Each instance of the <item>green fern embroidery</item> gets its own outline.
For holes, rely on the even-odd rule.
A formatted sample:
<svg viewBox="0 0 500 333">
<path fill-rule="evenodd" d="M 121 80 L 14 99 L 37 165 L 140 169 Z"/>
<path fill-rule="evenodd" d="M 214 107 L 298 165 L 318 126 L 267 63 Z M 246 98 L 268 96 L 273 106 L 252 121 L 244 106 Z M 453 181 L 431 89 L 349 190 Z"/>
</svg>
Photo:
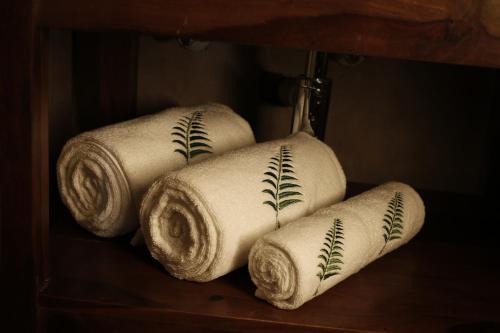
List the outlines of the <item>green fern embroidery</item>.
<svg viewBox="0 0 500 333">
<path fill-rule="evenodd" d="M 287 146 L 281 146 L 279 152 L 272 157 L 269 162 L 267 171 L 264 173 L 266 177 L 262 182 L 267 183 L 270 187 L 263 190 L 262 192 L 267 194 L 273 199 L 264 201 L 263 204 L 272 207 L 275 213 L 276 228 L 280 228 L 279 213 L 280 211 L 289 206 L 303 201 L 297 197 L 302 196 L 302 194 L 297 190 L 301 188 L 293 170 L 291 149 Z"/>
<path fill-rule="evenodd" d="M 398 239 L 402 238 L 403 226 L 403 221 L 404 207 L 403 196 L 401 192 L 395 192 L 394 197 L 392 197 L 388 204 L 388 207 L 385 214 L 383 219 L 384 225 L 383 224 L 384 234 L 383 233 L 384 241 L 384 245 L 380 251 L 379 255 L 383 252 L 388 242 Z"/>
<path fill-rule="evenodd" d="M 320 255 L 317 257 L 321 260 L 318 266 L 321 270 L 317 275 L 320 281 L 316 290 L 315 296 L 318 292 L 322 281 L 339 274 L 341 270 L 341 265 L 344 264 L 341 258 L 343 258 L 343 244 L 342 240 L 344 239 L 343 226 L 343 222 L 337 218 L 332 223 L 332 225 L 327 232 L 325 236 L 324 247 L 320 249 Z"/>
<path fill-rule="evenodd" d="M 176 125 L 172 129 L 172 142 L 178 145 L 180 147 L 174 150 L 174 151 L 184 156 L 188 164 L 191 159 L 198 155 L 205 154 L 212 154 L 211 147 L 208 142 L 212 141 L 209 139 L 205 124 L 203 122 L 203 111 L 195 111 L 189 115 L 185 115 L 179 118 Z"/>
</svg>

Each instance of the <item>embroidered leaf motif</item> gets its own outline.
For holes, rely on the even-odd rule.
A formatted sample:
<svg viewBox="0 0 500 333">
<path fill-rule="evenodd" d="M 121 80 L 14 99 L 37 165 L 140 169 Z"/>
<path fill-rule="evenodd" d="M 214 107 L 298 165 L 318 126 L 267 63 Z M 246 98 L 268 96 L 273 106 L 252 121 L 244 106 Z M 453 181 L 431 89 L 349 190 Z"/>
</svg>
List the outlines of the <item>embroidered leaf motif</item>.
<svg viewBox="0 0 500 333">
<path fill-rule="evenodd" d="M 332 225 L 325 235 L 325 239 L 319 255 L 320 262 L 317 266 L 321 269 L 317 275 L 320 281 L 316 290 L 315 296 L 318 292 L 322 281 L 339 274 L 341 270 L 341 265 L 344 264 L 342 260 L 343 256 L 344 237 L 343 228 L 343 222 L 337 218 L 332 223 Z"/>
<path fill-rule="evenodd" d="M 281 146 L 279 152 L 270 158 L 267 171 L 263 174 L 267 177 L 261 181 L 269 186 L 262 191 L 270 196 L 271 200 L 264 201 L 263 204 L 268 205 L 275 211 L 276 228 L 280 228 L 279 215 L 280 211 L 287 207 L 303 201 L 299 197 L 303 195 L 299 191 L 301 187 L 298 183 L 298 179 L 294 176 L 288 174 L 295 173 L 293 169 L 291 148 L 287 146 Z"/>
<path fill-rule="evenodd" d="M 189 115 L 185 115 L 179 118 L 176 124 L 172 129 L 171 135 L 172 137 L 172 141 L 179 147 L 173 151 L 181 154 L 185 158 L 187 163 L 189 163 L 191 159 L 199 155 L 212 153 L 212 146 L 208 143 L 211 141 L 208 137 L 207 129 L 203 121 L 203 111 L 195 111 Z"/>
<path fill-rule="evenodd" d="M 392 197 L 388 204 L 388 207 L 384 215 L 383 220 L 384 224 L 382 228 L 384 231 L 383 235 L 384 239 L 384 245 L 380 251 L 379 255 L 383 252 L 388 242 L 398 239 L 402 238 L 403 228 L 403 223 L 404 207 L 403 196 L 401 192 L 395 192 L 394 197 Z"/>
</svg>

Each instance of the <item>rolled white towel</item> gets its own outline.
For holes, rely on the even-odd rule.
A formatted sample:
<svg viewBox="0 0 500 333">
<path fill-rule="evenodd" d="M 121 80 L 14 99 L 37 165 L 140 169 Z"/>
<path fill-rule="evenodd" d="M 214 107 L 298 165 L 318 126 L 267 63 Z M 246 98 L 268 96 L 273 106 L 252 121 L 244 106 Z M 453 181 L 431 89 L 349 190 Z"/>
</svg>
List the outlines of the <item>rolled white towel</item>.
<svg viewBox="0 0 500 333">
<path fill-rule="evenodd" d="M 233 151 L 174 172 L 155 182 L 144 197 L 141 208 L 141 224 L 147 246 L 152 254 L 174 277 L 196 281 L 210 281 L 245 264 L 251 246 L 262 235 L 292 220 L 343 199 L 346 185 L 344 173 L 333 151 L 322 142 L 305 133 L 299 133 L 284 139 L 263 143 Z"/>
<path fill-rule="evenodd" d="M 425 208 L 419 195 L 409 186 L 401 183 L 389 182 L 341 203 L 323 209 L 310 216 L 299 219 L 281 229 L 268 234 L 259 239 L 251 249 L 249 257 L 249 270 L 252 280 L 257 287 L 255 295 L 282 309 L 295 309 L 358 271 L 369 263 L 404 244 L 417 234 L 424 222 Z"/>
<path fill-rule="evenodd" d="M 80 225 L 95 234 L 104 237 L 112 237 L 132 231 L 139 226 L 137 211 L 143 194 L 155 179 L 169 171 L 177 169 L 189 163 L 199 161 L 212 155 L 255 143 L 252 131 L 248 123 L 228 107 L 218 104 L 209 104 L 188 108 L 177 107 L 165 111 L 83 133 L 69 140 L 62 150 L 57 165 L 58 184 L 62 200 Z"/>
</svg>

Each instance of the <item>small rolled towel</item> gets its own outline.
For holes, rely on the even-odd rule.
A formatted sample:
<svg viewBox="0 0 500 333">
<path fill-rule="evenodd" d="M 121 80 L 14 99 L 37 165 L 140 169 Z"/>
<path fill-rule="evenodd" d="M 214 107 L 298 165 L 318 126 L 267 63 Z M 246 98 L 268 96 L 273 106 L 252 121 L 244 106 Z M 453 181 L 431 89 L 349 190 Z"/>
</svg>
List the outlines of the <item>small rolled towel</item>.
<svg viewBox="0 0 500 333">
<path fill-rule="evenodd" d="M 305 133 L 299 133 L 287 138 L 239 149 L 171 173 L 155 182 L 144 197 L 141 208 L 141 225 L 147 245 L 152 255 L 176 278 L 197 281 L 210 281 L 245 264 L 251 247 L 260 236 L 293 220 L 343 199 L 346 183 L 343 171 L 333 151 L 322 142 Z"/>
<path fill-rule="evenodd" d="M 193 107 L 177 107 L 153 114 L 83 133 L 69 140 L 65 145 L 60 155 L 57 165 L 58 186 L 63 201 L 79 224 L 96 235 L 104 237 L 117 236 L 131 231 L 138 227 L 138 209 L 143 194 L 155 179 L 169 171 L 177 169 L 189 163 L 204 159 L 212 155 L 255 143 L 252 131 L 247 122 L 228 107 L 217 104 L 209 104 Z"/>
<path fill-rule="evenodd" d="M 321 210 L 312 215 L 298 220 L 277 231 L 268 234 L 257 241 L 250 251 L 249 260 L 249 270 L 252 280 L 257 287 L 256 296 L 265 300 L 279 308 L 286 309 L 295 309 L 358 271 L 369 263 L 404 244 L 417 234 L 424 222 L 425 209 L 420 196 L 409 186 L 401 183 L 390 182 L 340 203 Z"/>
</svg>

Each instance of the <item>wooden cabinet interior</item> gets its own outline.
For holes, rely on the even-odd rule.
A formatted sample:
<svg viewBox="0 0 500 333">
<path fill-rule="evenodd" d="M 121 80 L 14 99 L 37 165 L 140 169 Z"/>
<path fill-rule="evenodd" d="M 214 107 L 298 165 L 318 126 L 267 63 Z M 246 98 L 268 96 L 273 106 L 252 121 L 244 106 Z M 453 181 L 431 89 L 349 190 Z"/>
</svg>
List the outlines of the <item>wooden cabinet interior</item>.
<svg viewBox="0 0 500 333">
<path fill-rule="evenodd" d="M 119 328 L 124 332 L 141 330 L 155 332 L 168 329 L 183 331 L 273 331 L 285 329 L 295 332 L 387 331 L 404 332 L 414 330 L 462 332 L 499 328 L 495 303 L 500 298 L 498 261 L 500 252 L 493 244 L 499 229 L 493 209 L 498 198 L 498 157 L 494 152 L 487 171 L 490 175 L 486 192 L 477 201 L 428 193 L 429 227 L 417 242 L 379 261 L 322 297 L 291 313 L 276 310 L 253 297 L 253 287 L 244 269 L 212 283 L 197 285 L 172 279 L 143 253 L 129 249 L 122 240 L 112 241 L 93 238 L 71 225 L 63 208 L 48 192 L 56 187 L 49 170 L 49 120 L 47 108 L 47 28 L 100 31 L 81 49 L 75 48 L 74 60 L 96 64 L 86 72 L 74 73 L 83 107 L 90 112 L 78 125 L 87 128 L 131 117 L 135 111 L 136 44 L 135 35 L 115 35 L 108 31 L 131 31 L 160 36 L 188 36 L 256 45 L 271 45 L 458 64 L 500 67 L 499 1 L 404 1 L 375 0 L 359 2 L 329 0 L 304 2 L 258 1 L 157 1 L 117 1 L 7 0 L 0 5 L 1 39 L 6 47 L 0 54 L 2 69 L 0 96 L 2 111 L 0 129 L 2 141 L 1 241 L 2 267 L 8 305 L 5 316 L 17 331 L 96 331 Z M 491 91 L 485 92 L 494 116 L 499 107 L 498 88 L 500 84 L 498 70 L 491 69 Z M 112 70 L 115 58 L 131 70 L 118 73 Z M 454 230 L 449 241 L 441 238 L 450 227 Z M 498 134 L 492 134 L 493 148 L 498 148 Z M 498 129 L 498 115 L 491 124 Z"/>
</svg>

